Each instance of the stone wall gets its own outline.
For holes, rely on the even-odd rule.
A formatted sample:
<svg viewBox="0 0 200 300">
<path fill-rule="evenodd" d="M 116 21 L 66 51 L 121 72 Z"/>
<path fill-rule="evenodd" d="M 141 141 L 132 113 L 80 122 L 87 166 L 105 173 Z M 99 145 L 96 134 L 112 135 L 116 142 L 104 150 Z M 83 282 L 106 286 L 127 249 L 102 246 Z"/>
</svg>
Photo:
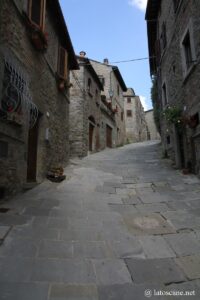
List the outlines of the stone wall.
<svg viewBox="0 0 200 300">
<path fill-rule="evenodd" d="M 180 107 L 185 118 L 189 118 L 196 114 L 200 114 L 200 102 L 199 98 L 200 90 L 199 80 L 200 76 L 200 67 L 199 63 L 200 57 L 200 2 L 184 0 L 180 2 L 180 6 L 175 14 L 172 1 L 162 1 L 158 21 L 159 27 L 158 38 L 160 34 L 163 21 L 166 25 L 167 45 L 165 50 L 161 54 L 160 85 L 166 82 L 168 105 L 173 106 Z M 193 171 L 199 174 L 200 166 L 200 159 L 198 150 L 198 140 L 200 133 L 200 126 L 191 129 L 187 124 L 183 124 L 181 131 L 162 119 L 162 139 L 165 149 L 169 150 L 171 157 L 175 159 L 177 167 L 187 167 L 192 164 Z M 184 69 L 184 61 L 182 47 L 183 38 L 186 32 L 187 28 L 190 28 L 190 41 L 194 46 L 195 58 L 189 72 L 185 76 Z"/>
<path fill-rule="evenodd" d="M 8 57 L 13 67 L 18 69 L 27 80 L 32 101 L 37 107 L 40 113 L 38 135 L 36 180 L 39 182 L 45 177 L 46 173 L 51 167 L 63 165 L 68 161 L 69 153 L 68 128 L 69 98 L 67 93 L 58 90 L 56 78 L 58 50 L 58 47 L 61 43 L 47 7 L 45 26 L 45 30 L 48 34 L 48 47 L 46 52 L 41 52 L 35 49 L 30 40 L 30 33 L 22 13 L 25 6 L 25 1 L 17 1 L 7 0 L 1 2 L 0 35 L 1 42 L 0 51 L 0 99 L 2 99 L 4 71 L 5 67 L 4 58 Z M 0 141 L 8 142 L 8 152 L 6 156 L 0 158 L 1 165 L 0 186 L 6 190 L 6 194 L 14 194 L 17 190 L 21 190 L 27 179 L 28 141 L 29 128 L 27 120 L 27 113 L 25 110 L 21 116 L 22 125 L 17 124 L 0 118 Z"/>
</svg>

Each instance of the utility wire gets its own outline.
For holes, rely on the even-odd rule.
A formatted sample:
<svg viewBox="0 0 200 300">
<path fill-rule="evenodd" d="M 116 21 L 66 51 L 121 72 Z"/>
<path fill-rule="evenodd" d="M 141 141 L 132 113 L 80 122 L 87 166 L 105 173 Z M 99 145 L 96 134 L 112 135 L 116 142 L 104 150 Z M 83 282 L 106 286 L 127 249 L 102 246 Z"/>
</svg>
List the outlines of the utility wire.
<svg viewBox="0 0 200 300">
<path fill-rule="evenodd" d="M 152 57 L 138 58 L 129 60 L 125 60 L 121 61 L 110 62 L 111 64 L 118 63 L 123 63 L 130 62 L 139 61 L 151 59 L 156 57 L 154 56 L 150 56 Z"/>
</svg>

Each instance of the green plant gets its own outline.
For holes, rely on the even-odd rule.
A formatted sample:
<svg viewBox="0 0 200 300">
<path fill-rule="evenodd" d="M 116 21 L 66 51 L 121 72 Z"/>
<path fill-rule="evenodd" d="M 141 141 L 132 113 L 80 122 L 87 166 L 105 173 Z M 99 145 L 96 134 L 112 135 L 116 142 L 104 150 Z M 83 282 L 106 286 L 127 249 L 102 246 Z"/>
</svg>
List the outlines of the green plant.
<svg viewBox="0 0 200 300">
<path fill-rule="evenodd" d="M 172 124 L 180 124 L 182 121 L 182 111 L 179 107 L 175 106 L 168 106 L 163 112 L 163 114 L 166 118 L 167 121 Z"/>
</svg>

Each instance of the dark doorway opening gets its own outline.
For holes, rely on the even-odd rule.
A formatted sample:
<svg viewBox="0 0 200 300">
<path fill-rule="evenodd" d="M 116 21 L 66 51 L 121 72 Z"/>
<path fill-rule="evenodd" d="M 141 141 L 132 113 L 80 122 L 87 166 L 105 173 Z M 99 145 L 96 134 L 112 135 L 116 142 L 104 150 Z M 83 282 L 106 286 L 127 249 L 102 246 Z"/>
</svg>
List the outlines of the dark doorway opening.
<svg viewBox="0 0 200 300">
<path fill-rule="evenodd" d="M 106 146 L 110 148 L 112 148 L 112 128 L 108 125 L 106 125 Z"/>
<path fill-rule="evenodd" d="M 27 182 L 34 182 L 36 181 L 37 169 L 37 158 L 38 140 L 39 122 L 39 118 L 38 118 L 36 123 L 35 123 L 34 127 L 29 130 L 28 141 L 28 146 L 27 165 Z"/>
</svg>

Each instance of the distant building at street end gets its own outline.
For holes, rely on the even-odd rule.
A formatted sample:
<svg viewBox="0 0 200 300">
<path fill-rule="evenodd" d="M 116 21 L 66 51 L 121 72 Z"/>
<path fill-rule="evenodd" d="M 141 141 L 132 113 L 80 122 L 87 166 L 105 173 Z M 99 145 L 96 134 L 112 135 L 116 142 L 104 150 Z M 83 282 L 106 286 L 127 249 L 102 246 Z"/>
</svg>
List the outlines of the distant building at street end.
<svg viewBox="0 0 200 300">
<path fill-rule="evenodd" d="M 72 71 L 70 75 L 70 81 L 73 85 L 70 91 L 70 138 L 69 136 L 70 144 L 70 156 L 73 157 L 77 156 L 82 157 L 86 156 L 88 152 L 92 153 L 100 150 L 101 146 L 100 140 L 101 122 L 101 91 L 103 91 L 103 86 L 99 78 L 87 57 L 85 57 L 86 54 L 83 50 L 77 58 L 79 65 L 80 69 L 76 71 Z"/>
<path fill-rule="evenodd" d="M 101 111 L 102 115 L 101 130 L 101 147 L 114 147 L 123 145 L 125 142 L 125 126 L 124 107 L 124 103 L 123 92 L 127 91 L 127 88 L 122 76 L 117 66 L 110 65 L 107 57 L 103 62 L 103 63 L 90 59 L 92 65 L 99 77 L 105 89 L 101 93 Z M 113 112 L 111 115 L 109 111 Z"/>
<path fill-rule="evenodd" d="M 145 111 L 145 118 L 148 129 L 147 136 L 148 140 L 160 140 L 160 136 L 157 130 L 154 119 L 154 113 L 152 108 L 151 110 Z"/>
<path fill-rule="evenodd" d="M 169 156 L 173 160 L 178 168 L 182 168 L 184 172 L 191 172 L 200 175 L 200 77 L 200 1 L 176 0 L 148 0 L 146 14 L 149 52 L 150 72 L 153 80 L 152 97 L 156 122 L 160 132 L 164 153 Z"/>
<path fill-rule="evenodd" d="M 128 143 L 132 143 L 137 142 L 146 141 L 148 137 L 147 135 L 148 131 L 147 124 L 145 118 L 145 114 L 144 109 L 141 103 L 140 97 L 136 95 L 135 94 L 134 90 L 132 88 L 128 88 L 126 92 L 123 93 L 124 99 L 125 122 L 126 134 L 126 142 Z"/>
</svg>

